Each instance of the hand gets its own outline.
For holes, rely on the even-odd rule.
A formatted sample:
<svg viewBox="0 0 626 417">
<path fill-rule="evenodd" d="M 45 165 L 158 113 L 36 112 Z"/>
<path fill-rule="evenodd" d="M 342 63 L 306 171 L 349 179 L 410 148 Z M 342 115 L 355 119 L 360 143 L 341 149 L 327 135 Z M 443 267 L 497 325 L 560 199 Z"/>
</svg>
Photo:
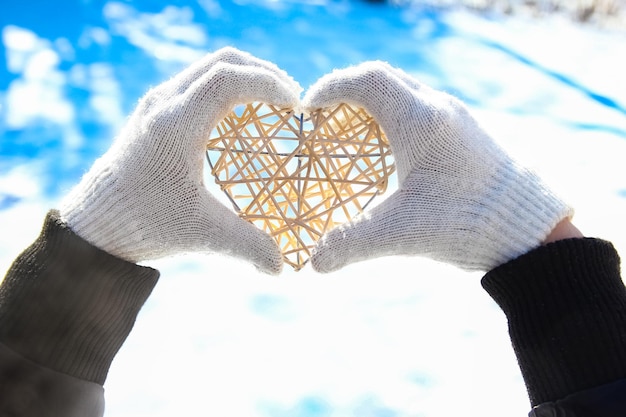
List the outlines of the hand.
<svg viewBox="0 0 626 417">
<path fill-rule="evenodd" d="M 154 88 L 145 95 L 110 149 L 101 157 L 62 203 L 60 211 L 62 218 L 74 232 L 97 247 L 128 261 L 137 262 L 190 251 L 223 253 L 250 261 L 261 271 L 275 275 L 281 271 L 283 263 L 279 249 L 271 237 L 239 217 L 208 192 L 203 183 L 203 170 L 206 144 L 212 129 L 236 104 L 258 101 L 290 108 L 298 104 L 300 86 L 274 65 L 231 48 L 225 48 L 207 56 L 168 81 Z"/>
<path fill-rule="evenodd" d="M 572 210 L 546 187 L 537 176 L 514 161 L 482 129 L 458 99 L 422 84 L 405 73 L 382 62 L 368 62 L 355 67 L 336 71 L 324 77 L 308 90 L 302 106 L 309 111 L 343 102 L 365 108 L 380 124 L 390 143 L 398 172 L 398 190 L 382 203 L 348 223 L 331 231 L 318 242 L 311 259 L 314 270 L 329 273 L 353 262 L 389 255 L 421 255 L 452 264 L 466 270 L 489 270 L 539 245 L 560 221 L 573 215 Z"/>
</svg>

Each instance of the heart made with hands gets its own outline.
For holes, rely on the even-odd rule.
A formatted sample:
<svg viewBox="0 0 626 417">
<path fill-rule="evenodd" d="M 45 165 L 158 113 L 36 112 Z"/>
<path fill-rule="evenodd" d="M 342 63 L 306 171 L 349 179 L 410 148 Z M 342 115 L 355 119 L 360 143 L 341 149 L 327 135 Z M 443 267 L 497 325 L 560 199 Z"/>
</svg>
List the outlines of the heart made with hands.
<svg viewBox="0 0 626 417">
<path fill-rule="evenodd" d="M 207 147 L 207 160 L 216 183 L 226 195 L 240 216 L 265 231 L 274 238 L 281 250 L 285 262 L 298 271 L 306 264 L 317 241 L 325 232 L 363 212 L 376 196 L 383 194 L 387 189 L 390 177 L 396 170 L 388 139 L 374 118 L 363 109 L 344 104 L 315 111 L 308 115 L 298 114 L 292 109 L 282 109 L 263 103 L 250 103 L 237 107 L 212 130 Z"/>
</svg>

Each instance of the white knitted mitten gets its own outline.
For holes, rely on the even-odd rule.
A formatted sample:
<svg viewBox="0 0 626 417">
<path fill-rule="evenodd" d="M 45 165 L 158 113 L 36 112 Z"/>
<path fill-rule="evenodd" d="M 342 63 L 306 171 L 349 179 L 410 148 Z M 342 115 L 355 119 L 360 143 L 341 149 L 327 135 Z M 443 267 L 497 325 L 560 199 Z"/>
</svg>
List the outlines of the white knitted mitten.
<svg viewBox="0 0 626 417">
<path fill-rule="evenodd" d="M 422 84 L 405 73 L 382 62 L 370 62 L 336 71 L 320 79 L 307 93 L 303 101 L 303 108 L 310 110 L 343 102 L 363 107 L 377 120 L 389 139 L 398 171 L 398 190 L 383 202 L 354 220 L 331 231 L 319 241 L 311 260 L 314 269 L 321 272 L 331 272 L 353 262 L 389 255 L 423 255 L 468 270 L 489 270 L 538 246 L 560 221 L 573 215 L 573 210 L 558 197 L 534 174 L 514 161 L 483 130 L 458 99 Z"/>
<path fill-rule="evenodd" d="M 286 107 L 297 106 L 301 89 L 299 85 L 274 65 L 232 48 L 225 48 L 207 56 L 173 78 L 154 88 L 145 95 L 112 146 L 92 167 L 61 204 L 60 212 L 63 219 L 75 233 L 99 248 L 128 261 L 135 262 L 191 251 L 222 253 L 250 261 L 261 271 L 275 275 L 281 271 L 283 263 L 279 249 L 271 237 L 239 217 L 209 193 L 203 184 L 203 170 L 206 144 L 210 131 L 236 104 L 259 101 Z"/>
</svg>

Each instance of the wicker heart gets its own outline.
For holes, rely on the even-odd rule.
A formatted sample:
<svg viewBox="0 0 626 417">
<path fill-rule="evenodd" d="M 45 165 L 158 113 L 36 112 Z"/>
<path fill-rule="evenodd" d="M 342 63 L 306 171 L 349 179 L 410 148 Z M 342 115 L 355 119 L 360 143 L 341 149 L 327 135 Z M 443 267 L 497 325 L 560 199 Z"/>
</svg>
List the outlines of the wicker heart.
<svg viewBox="0 0 626 417">
<path fill-rule="evenodd" d="M 389 144 L 383 132 L 373 118 L 362 109 L 343 104 L 333 108 L 319 110 L 307 117 L 260 102 L 239 106 L 217 125 L 211 134 L 207 149 L 207 158 L 217 185 L 226 193 L 239 215 L 274 237 L 284 256 L 284 261 L 297 271 L 305 265 L 317 240 L 327 231 L 361 213 L 376 195 L 384 193 L 395 167 Z"/>
</svg>

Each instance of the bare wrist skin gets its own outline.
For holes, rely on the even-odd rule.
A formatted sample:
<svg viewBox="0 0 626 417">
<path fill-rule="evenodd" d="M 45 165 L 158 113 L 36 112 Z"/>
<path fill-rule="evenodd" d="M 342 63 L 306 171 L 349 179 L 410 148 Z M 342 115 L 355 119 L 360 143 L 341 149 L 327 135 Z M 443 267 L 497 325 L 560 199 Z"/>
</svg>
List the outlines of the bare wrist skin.
<svg viewBox="0 0 626 417">
<path fill-rule="evenodd" d="M 572 238 L 581 238 L 585 236 L 582 233 L 577 227 L 573 225 L 570 219 L 566 219 L 558 223 L 555 227 L 543 242 L 544 245 L 553 242 L 560 240 Z"/>
</svg>

